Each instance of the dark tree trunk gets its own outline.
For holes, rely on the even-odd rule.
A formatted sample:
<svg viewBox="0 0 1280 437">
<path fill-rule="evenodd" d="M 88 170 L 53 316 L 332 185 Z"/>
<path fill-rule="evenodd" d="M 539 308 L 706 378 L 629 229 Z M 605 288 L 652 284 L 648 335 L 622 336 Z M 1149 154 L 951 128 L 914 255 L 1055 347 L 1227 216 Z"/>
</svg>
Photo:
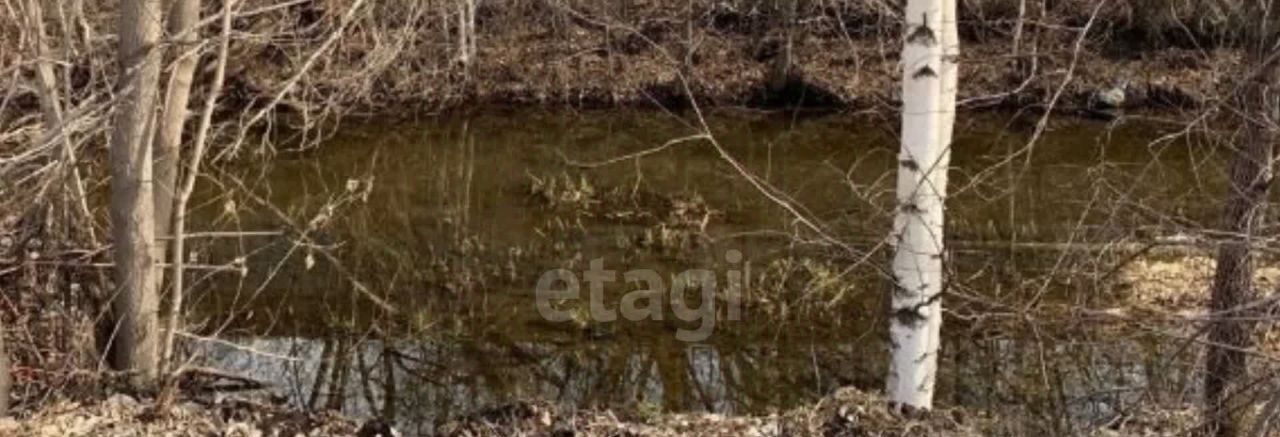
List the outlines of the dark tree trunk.
<svg viewBox="0 0 1280 437">
<path fill-rule="evenodd" d="M 1250 246 L 1263 219 L 1262 208 L 1272 181 L 1271 161 L 1274 154 L 1273 113 L 1276 102 L 1272 96 L 1277 70 L 1274 62 L 1268 60 L 1265 50 L 1255 49 L 1252 53 L 1257 64 L 1235 101 L 1244 115 L 1244 142 L 1235 148 L 1231 165 L 1229 190 L 1226 200 L 1222 229 L 1227 236 L 1218 248 L 1216 270 L 1211 291 L 1210 311 L 1214 316 L 1209 328 L 1209 345 L 1206 357 L 1205 398 L 1207 434 L 1222 437 L 1237 436 L 1241 429 L 1241 417 L 1247 406 L 1248 398 L 1243 392 L 1247 387 L 1247 357 L 1245 351 L 1252 343 L 1252 324 L 1246 320 L 1251 314 L 1238 309 L 1255 298 L 1253 283 L 1253 259 Z"/>
<path fill-rule="evenodd" d="M 8 357 L 7 350 L 3 333 L 3 329 L 0 329 L 0 417 L 7 416 L 9 407 L 11 382 L 10 365 Z"/>
<path fill-rule="evenodd" d="M 776 21 L 775 26 L 779 28 L 782 32 L 779 51 L 771 63 L 767 81 L 770 94 L 781 94 L 792 78 L 793 51 L 796 16 L 797 12 L 797 0 L 779 0 L 776 5 L 775 17 Z"/>
</svg>

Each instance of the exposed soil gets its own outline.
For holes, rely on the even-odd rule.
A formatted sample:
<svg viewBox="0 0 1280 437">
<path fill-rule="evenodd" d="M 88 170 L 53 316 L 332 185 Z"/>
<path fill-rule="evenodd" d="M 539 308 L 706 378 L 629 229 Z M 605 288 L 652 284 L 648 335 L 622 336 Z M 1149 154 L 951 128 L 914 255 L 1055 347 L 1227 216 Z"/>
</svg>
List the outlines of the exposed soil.
<svg viewBox="0 0 1280 437">
<path fill-rule="evenodd" d="M 367 86 L 380 89 L 377 100 L 359 100 L 376 108 L 415 107 L 433 109 L 458 106 L 523 104 L 584 107 L 647 105 L 687 106 L 689 95 L 705 106 L 808 107 L 853 110 L 876 109 L 890 111 L 899 104 L 901 71 L 896 37 L 799 34 L 794 41 L 793 66 L 784 82 L 770 86 L 774 54 L 760 53 L 770 42 L 755 35 L 700 29 L 698 49 L 688 66 L 677 56 L 679 43 L 670 34 L 664 42 L 640 41 L 634 50 L 610 50 L 604 30 L 576 26 L 567 38 L 554 36 L 541 27 L 514 27 L 483 38 L 477 59 L 463 80 L 452 80 L 440 70 L 393 69 L 373 76 Z M 1222 78 L 1238 61 L 1238 55 L 1227 49 L 1198 50 L 1175 48 L 1146 50 L 1135 56 L 1115 56 L 1099 44 L 1084 44 L 1077 53 L 1068 33 L 1036 55 L 1037 63 L 1011 58 L 1012 45 L 1004 39 L 968 40 L 962 44 L 959 100 L 963 108 L 1014 108 L 1046 106 L 1061 91 L 1055 103 L 1063 113 L 1085 114 L 1093 96 L 1123 80 L 1129 82 L 1125 109 L 1190 109 L 1205 105 L 1223 88 Z M 244 87 L 244 94 L 267 94 L 285 80 L 290 67 L 267 58 L 268 46 L 246 52 L 242 56 L 253 58 L 233 83 Z M 614 30 L 611 38 L 625 37 L 626 31 Z"/>
<path fill-rule="evenodd" d="M 415 112 L 482 105 L 534 104 L 559 106 L 686 105 L 691 94 L 700 104 L 769 107 L 811 106 L 838 109 L 894 109 L 900 86 L 900 11 L 859 1 L 828 7 L 806 2 L 790 31 L 792 66 L 782 69 L 788 31 L 775 20 L 769 7 L 752 1 L 633 1 L 621 12 L 602 2 L 482 1 L 477 24 L 477 56 L 466 66 L 458 60 L 452 10 L 435 5 L 414 7 L 415 2 L 391 1 L 368 4 L 329 51 L 316 52 L 331 32 L 338 30 L 351 0 L 302 3 L 234 21 L 236 30 L 255 37 L 237 37 L 232 44 L 225 97 L 228 107 L 262 105 L 279 95 L 281 108 L 315 117 L 320 108 L 367 113 L 410 115 Z M 986 0 L 962 4 L 960 105 L 968 108 L 1045 106 L 1061 90 L 1057 103 L 1064 112 L 1082 111 L 1098 91 L 1128 82 L 1127 108 L 1195 108 L 1227 90 L 1240 56 L 1224 42 L 1224 23 L 1207 23 L 1210 29 L 1188 28 L 1206 16 L 1192 1 L 1167 23 L 1142 22 L 1142 0 L 1109 2 L 1083 37 L 1095 1 L 1063 0 L 1027 24 L 1016 50 L 1012 42 L 1018 2 Z M 112 40 L 103 38 L 75 48 L 66 65 L 72 99 L 103 91 L 115 80 Z M 90 7 L 85 23 L 97 35 L 114 34 L 113 5 Z M 8 108 L 24 110 L 37 108 L 36 97 L 30 89 L 17 89 Z M 0 53 L 0 70 L 15 65 L 21 59 L 5 55 L 6 50 Z M 251 9 L 273 3 L 252 0 L 245 7 Z M 196 86 L 207 83 L 211 72 L 203 71 Z M 19 42 L 0 37 L 0 49 Z M 306 65 L 306 80 L 292 81 Z M 318 63 L 305 62 L 319 53 Z"/>
<path fill-rule="evenodd" d="M 965 107 L 1017 107 L 1046 105 L 1061 87 L 1062 94 L 1056 103 L 1069 114 L 1085 111 L 1094 93 L 1129 79 L 1128 109 L 1189 109 L 1204 105 L 1218 90 L 1220 79 L 1213 69 L 1235 65 L 1237 56 L 1225 50 L 1202 52 L 1180 49 L 1151 50 L 1136 58 L 1115 57 L 1087 49 L 1079 53 L 1072 66 L 1072 46 L 1058 46 L 1044 56 L 1034 75 L 1008 58 L 1012 46 L 1002 41 L 983 41 L 964 44 L 961 56 L 960 100 Z M 767 85 L 770 63 L 743 56 L 760 43 L 742 35 L 708 33 L 696 62 L 687 76 L 688 90 L 701 104 L 717 105 L 830 107 L 853 110 L 872 109 L 891 110 L 899 104 L 900 66 L 896 47 L 887 40 L 804 37 L 796 40 L 792 75 L 783 88 L 772 89 Z M 481 50 L 481 55 L 495 60 L 479 65 L 467 97 L 477 102 L 589 105 L 657 103 L 678 106 L 686 103 L 679 63 L 655 51 L 609 55 L 593 52 L 590 33 L 568 44 L 544 45 L 523 44 L 535 35 L 510 34 Z"/>
</svg>

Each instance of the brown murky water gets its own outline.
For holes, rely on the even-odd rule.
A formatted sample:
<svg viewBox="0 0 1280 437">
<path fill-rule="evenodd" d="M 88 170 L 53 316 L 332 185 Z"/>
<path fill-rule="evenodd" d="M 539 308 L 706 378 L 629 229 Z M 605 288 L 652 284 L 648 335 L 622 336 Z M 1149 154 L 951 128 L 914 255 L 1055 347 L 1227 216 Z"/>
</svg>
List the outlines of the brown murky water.
<svg viewBox="0 0 1280 437">
<path fill-rule="evenodd" d="M 712 131 L 734 159 L 857 253 L 832 247 L 752 186 L 707 143 L 684 144 L 647 156 L 587 170 L 566 162 L 596 162 L 648 149 L 695 131 L 676 115 L 653 112 L 548 113 L 529 111 L 454 115 L 409 123 L 352 125 L 319 150 L 286 154 L 265 168 L 251 164 L 223 178 L 279 206 L 275 213 L 235 189 L 206 193 L 201 226 L 224 230 L 284 230 L 285 236 L 225 239 L 200 247 L 201 256 L 218 261 L 245 255 L 248 275 L 218 275 L 202 283 L 196 317 L 242 346 L 195 345 L 214 364 L 277 383 L 275 388 L 297 405 L 392 418 L 411 434 L 426 432 L 441 418 L 518 400 L 541 399 L 569 406 L 751 413 L 785 410 L 847 384 L 879 389 L 885 364 L 884 280 L 875 266 L 884 264 L 896 148 L 896 121 L 840 115 L 819 116 L 728 114 L 710 117 Z M 1033 128 L 1006 115 L 984 115 L 960 118 L 948 212 L 952 284 L 939 388 L 940 402 L 1024 417 L 1029 430 L 1068 431 L 1105 421 L 1143 397 L 1184 395 L 1193 389 L 1193 352 L 1158 334 L 1053 320 L 1010 320 L 1007 310 L 1037 302 L 1080 307 L 1105 302 L 1114 288 L 1107 273 L 1119 255 L 1091 250 L 1014 250 L 1012 242 L 1097 243 L 1137 239 L 1211 225 L 1223 169 L 1213 147 L 1184 138 L 1152 143 L 1167 131 L 1154 122 L 1062 122 L 1053 124 L 1033 148 L 1024 149 Z M 679 320 L 668 306 L 663 320 L 590 322 L 584 302 L 565 304 L 573 320 L 548 323 L 536 310 L 534 288 L 542 272 L 559 267 L 580 273 L 597 257 L 611 270 L 651 269 L 664 279 L 690 268 L 710 269 L 722 281 L 752 265 L 740 320 L 717 320 L 707 340 L 677 341 L 675 334 L 698 324 Z M 621 294 L 638 287 L 621 281 L 604 287 L 607 306 L 616 308 Z M 390 304 L 393 315 L 370 303 L 353 281 Z M 744 264 L 725 261 L 730 249 L 746 255 Z"/>
</svg>

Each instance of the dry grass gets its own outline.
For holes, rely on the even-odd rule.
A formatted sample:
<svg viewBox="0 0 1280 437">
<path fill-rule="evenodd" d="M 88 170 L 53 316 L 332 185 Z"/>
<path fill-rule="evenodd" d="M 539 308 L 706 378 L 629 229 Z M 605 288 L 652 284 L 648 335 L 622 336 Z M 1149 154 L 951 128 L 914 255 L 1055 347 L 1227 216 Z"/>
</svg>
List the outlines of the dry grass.
<svg viewBox="0 0 1280 437">
<path fill-rule="evenodd" d="M 1206 254 L 1188 254 L 1184 256 L 1155 256 L 1139 258 L 1128 264 L 1120 273 L 1120 281 L 1124 286 L 1124 301 L 1136 307 L 1185 314 L 1200 312 L 1207 308 L 1210 288 L 1213 280 L 1215 261 Z M 1254 274 L 1255 288 L 1265 294 L 1280 284 L 1280 266 L 1264 262 L 1256 266 Z"/>
<path fill-rule="evenodd" d="M 351 111 L 404 113 L 472 103 L 524 103 L 581 105 L 670 102 L 683 99 L 682 72 L 695 97 L 721 104 L 749 104 L 760 90 L 779 35 L 767 0 L 695 1 L 635 0 L 625 9 L 612 2 L 520 0 L 486 2 L 479 13 L 479 58 L 466 70 L 455 60 L 453 3 L 398 0 L 369 2 L 329 53 L 316 50 L 338 27 L 352 0 L 321 0 L 236 20 L 236 38 L 223 119 L 232 120 L 280 95 L 289 120 L 313 128 Z M 80 235 L 59 172 L 48 170 L 63 164 L 57 148 L 39 142 L 41 123 L 30 77 L 32 54 L 23 46 L 18 18 L 0 12 L 0 169 L 0 236 L 11 242 L 0 246 L 0 288 L 7 306 L 0 308 L 19 366 L 29 376 L 19 380 L 19 394 L 28 407 L 47 400 L 78 372 L 97 372 L 88 339 L 95 310 L 110 287 L 98 270 L 51 264 L 31 266 L 28 244 L 40 242 L 42 256 L 80 262 L 101 261 L 104 242 Z M 1162 45 L 1172 36 L 1187 34 L 1210 49 L 1227 37 L 1231 8 L 1201 9 L 1199 0 L 1131 0 L 1109 2 L 1072 83 L 1066 87 L 1067 101 L 1083 102 L 1094 90 L 1120 76 L 1134 76 L 1138 102 L 1195 105 L 1213 97 L 1223 72 L 1235 63 L 1231 51 L 1176 49 Z M 899 2 L 883 0 L 802 2 L 796 41 L 799 76 L 839 106 L 891 108 L 897 83 Z M 106 101 L 115 82 L 114 2 L 84 1 L 86 17 L 72 26 L 51 26 L 50 39 L 68 115 Z M 935 430 L 942 435 L 973 435 L 968 427 L 950 422 L 924 425 L 881 412 L 882 400 L 846 391 L 820 406 L 791 413 L 792 419 L 671 416 L 643 425 L 657 433 L 767 426 L 838 426 L 847 431 L 868 425 L 905 435 L 910 430 Z M 1007 92 L 1023 81 L 1009 69 L 1010 33 L 1018 16 L 1017 0 L 971 0 L 965 2 L 964 95 L 974 97 Z M 1041 72 L 1013 103 L 1042 102 L 1061 80 L 1071 54 L 1067 48 L 1096 0 L 1065 0 L 1047 12 L 1029 11 L 1041 48 Z M 1139 300 L 1154 305 L 1194 305 L 1205 288 L 1200 268 L 1147 264 L 1128 274 Z M 99 110 L 72 129 L 88 186 L 100 184 L 106 116 Z M 244 1 L 245 11 L 280 3 L 276 0 Z M 320 61 L 304 75 L 301 68 L 312 55 Z M 98 217 L 78 217 L 100 228 L 106 224 Z M 1146 35 L 1147 40 L 1122 39 L 1122 35 Z"/>
<path fill-rule="evenodd" d="M 478 19 L 479 57 L 468 72 L 456 60 L 454 2 L 371 1 L 339 42 L 283 99 L 284 107 L 315 120 L 350 111 L 402 111 L 406 105 L 429 109 L 471 102 L 581 104 L 645 103 L 653 99 L 669 101 L 682 94 L 677 74 L 687 66 L 694 94 L 727 104 L 746 103 L 759 91 L 780 33 L 771 1 L 749 0 L 688 2 L 668 0 L 597 2 L 557 0 L 508 0 L 482 3 Z M 1067 95 L 1086 96 L 1098 85 L 1110 84 L 1119 75 L 1135 76 L 1135 88 L 1157 95 L 1209 96 L 1215 77 L 1202 77 L 1210 65 L 1229 65 L 1230 55 L 1211 51 L 1226 39 L 1232 16 L 1224 1 L 1160 0 L 1108 1 L 1093 31 L 1078 87 Z M 863 106 L 893 100 L 900 5 L 882 0 L 802 1 L 797 22 L 798 61 L 803 78 L 834 94 L 841 104 Z M 255 106 L 279 90 L 335 27 L 351 0 L 323 0 L 239 19 L 229 79 L 235 104 Z M 962 4 L 965 38 L 965 93 L 975 96 L 1006 92 L 1020 83 L 1001 58 L 1010 53 L 1013 28 L 1019 17 L 1019 0 L 968 0 Z M 1043 99 L 1065 60 L 1077 27 L 1087 21 L 1095 0 L 1061 0 L 1042 16 L 1036 2 L 1028 2 L 1023 52 L 1038 40 L 1045 65 L 1041 83 L 1024 93 L 1029 100 Z M 54 52 L 65 54 L 70 67 L 90 74 L 93 79 L 76 85 L 104 90 L 112 83 L 112 5 L 91 3 L 86 12 L 89 41 L 65 48 L 60 27 L 51 25 Z M 17 31 L 5 32 L 8 24 L 0 24 L 0 73 L 25 65 Z M 19 87 L 10 109 L 30 109 L 29 88 Z M 246 0 L 243 11 L 277 5 L 275 0 Z M 1207 58 L 1161 66 L 1162 59 L 1202 58 Z M 681 64 L 691 45 L 693 65 Z M 1170 43 L 1188 51 L 1169 51 Z"/>
<path fill-rule="evenodd" d="M 674 414 L 641 411 L 633 412 L 594 411 L 568 412 L 544 403 L 522 403 L 485 410 L 445 424 L 440 435 L 457 436 L 557 435 L 606 436 L 624 435 L 649 437 L 700 436 L 717 437 L 794 435 L 801 436 L 916 436 L 961 437 L 999 435 L 991 419 L 971 415 L 959 409 L 939 409 L 921 418 L 913 418 L 891 411 L 881 396 L 846 387 L 815 403 L 779 414 L 756 416 L 726 416 L 714 414 Z"/>
<path fill-rule="evenodd" d="M 357 436 L 356 427 L 352 422 L 334 414 L 324 413 L 302 413 L 274 405 L 242 400 L 230 401 L 214 406 L 190 400 L 174 407 L 164 414 L 158 416 L 150 402 L 140 402 L 126 395 L 115 395 L 103 400 L 84 402 L 59 401 L 21 420 L 0 419 L 0 434 L 39 437 L 115 437 L 160 435 L 171 436 L 210 436 L 247 437 L 268 435 Z"/>
</svg>

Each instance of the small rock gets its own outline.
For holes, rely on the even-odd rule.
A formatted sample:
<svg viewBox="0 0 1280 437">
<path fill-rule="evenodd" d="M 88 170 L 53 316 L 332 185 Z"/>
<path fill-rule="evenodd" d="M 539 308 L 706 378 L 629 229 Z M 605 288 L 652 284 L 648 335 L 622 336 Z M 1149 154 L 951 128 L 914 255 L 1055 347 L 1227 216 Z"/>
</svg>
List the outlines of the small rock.
<svg viewBox="0 0 1280 437">
<path fill-rule="evenodd" d="M 129 395 L 121 394 L 114 394 L 104 401 L 104 406 L 111 409 L 132 409 L 138 407 L 138 401 Z"/>
</svg>

